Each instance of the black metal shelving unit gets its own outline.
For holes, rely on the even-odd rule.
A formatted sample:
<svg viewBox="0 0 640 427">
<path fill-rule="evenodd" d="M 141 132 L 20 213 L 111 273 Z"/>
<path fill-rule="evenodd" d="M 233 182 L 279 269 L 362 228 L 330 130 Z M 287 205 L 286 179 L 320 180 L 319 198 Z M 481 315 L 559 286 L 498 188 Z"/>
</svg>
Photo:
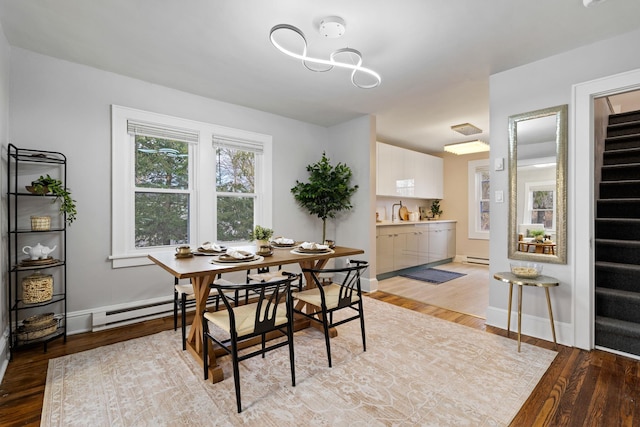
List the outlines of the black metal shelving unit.
<svg viewBox="0 0 640 427">
<path fill-rule="evenodd" d="M 59 152 L 19 148 L 9 143 L 7 161 L 7 252 L 9 321 L 11 350 L 24 346 L 43 345 L 46 353 L 48 343 L 62 337 L 66 343 L 67 331 L 67 311 L 66 228 L 66 214 L 59 214 L 59 204 L 51 194 L 35 194 L 27 191 L 25 187 L 41 175 L 49 175 L 67 184 L 67 160 L 65 155 Z M 23 300 L 22 279 L 36 272 L 52 276 L 53 283 L 52 298 L 43 302 L 28 303 Z M 46 313 L 53 313 L 57 323 L 56 330 L 46 335 L 33 339 L 21 339 L 19 329 L 24 319 Z M 37 263 L 27 261 L 29 257 L 22 251 L 25 246 L 32 245 L 36 242 L 56 245 L 55 256 L 49 261 Z M 43 213 L 51 216 L 51 227 L 46 230 L 35 229 L 30 228 L 30 215 L 39 215 Z"/>
</svg>

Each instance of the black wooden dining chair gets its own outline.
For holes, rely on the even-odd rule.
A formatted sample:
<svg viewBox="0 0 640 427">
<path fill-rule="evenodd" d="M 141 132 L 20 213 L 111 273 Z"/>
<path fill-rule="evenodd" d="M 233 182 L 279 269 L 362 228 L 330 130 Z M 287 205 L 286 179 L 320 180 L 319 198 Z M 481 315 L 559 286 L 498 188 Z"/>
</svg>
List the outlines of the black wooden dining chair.
<svg viewBox="0 0 640 427">
<path fill-rule="evenodd" d="M 258 355 L 265 357 L 266 352 L 288 345 L 292 383 L 295 387 L 295 374 L 293 332 L 293 310 L 291 294 L 291 284 L 301 276 L 287 272 L 281 280 L 264 282 L 251 281 L 251 283 L 234 285 L 212 283 L 211 288 L 215 289 L 227 310 L 207 311 L 203 314 L 203 334 L 205 341 L 203 348 L 204 372 L 204 379 L 208 379 L 208 355 L 209 347 L 207 339 L 217 344 L 231 356 L 232 362 L 238 414 L 242 411 L 239 371 L 239 362 Z M 240 291 L 246 290 L 257 293 L 257 301 L 239 306 L 234 306 L 227 293 L 235 290 Z M 239 345 L 257 337 L 260 337 L 260 348 L 253 350 L 249 349 L 247 353 L 240 354 Z M 270 341 L 267 346 L 267 334 L 276 331 L 280 333 L 287 339 Z M 213 324 L 224 331 L 223 337 L 216 337 L 216 328 L 211 328 L 209 322 Z"/>
<path fill-rule="evenodd" d="M 314 282 L 315 286 L 301 292 L 292 293 L 293 298 L 301 301 L 312 307 L 311 312 L 306 309 L 294 309 L 295 312 L 321 324 L 324 330 L 329 367 L 332 366 L 329 329 L 353 320 L 360 319 L 363 348 L 366 352 L 365 326 L 361 290 L 361 274 L 368 266 L 367 261 L 356 261 L 352 260 L 349 266 L 343 268 L 323 269 L 314 269 L 302 268 L 303 273 L 311 273 L 304 276 L 311 277 Z M 343 309 L 352 310 L 355 314 L 341 320 L 334 322 L 333 313 Z M 332 283 L 324 283 L 320 277 L 326 273 L 332 276 Z"/>
<path fill-rule="evenodd" d="M 288 273 L 282 270 L 282 265 L 278 265 L 276 271 L 272 271 L 272 267 L 258 267 L 254 269 L 250 269 L 246 271 L 246 283 L 259 282 L 266 282 L 279 280 L 290 273 Z M 299 279 L 296 286 L 297 291 L 303 291 L 303 286 L 302 275 L 299 275 Z"/>
</svg>

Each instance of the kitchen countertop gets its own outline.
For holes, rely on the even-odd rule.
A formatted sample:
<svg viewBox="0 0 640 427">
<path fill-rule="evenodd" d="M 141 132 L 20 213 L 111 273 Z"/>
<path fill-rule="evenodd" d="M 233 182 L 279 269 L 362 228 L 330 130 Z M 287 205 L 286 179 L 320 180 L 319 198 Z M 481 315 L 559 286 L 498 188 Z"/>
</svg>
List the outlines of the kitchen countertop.
<svg viewBox="0 0 640 427">
<path fill-rule="evenodd" d="M 388 226 L 409 225 L 422 224 L 439 223 L 443 223 L 458 222 L 455 220 L 428 220 L 410 221 L 398 220 L 396 221 L 385 220 L 378 222 L 376 222 L 376 226 Z"/>
</svg>

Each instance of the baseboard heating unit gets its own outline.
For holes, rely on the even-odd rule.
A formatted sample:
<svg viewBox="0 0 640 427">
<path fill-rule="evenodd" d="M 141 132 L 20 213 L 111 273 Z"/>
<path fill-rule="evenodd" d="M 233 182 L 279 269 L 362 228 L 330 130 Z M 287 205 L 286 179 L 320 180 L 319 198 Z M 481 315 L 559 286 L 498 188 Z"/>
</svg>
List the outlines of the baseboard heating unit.
<svg viewBox="0 0 640 427">
<path fill-rule="evenodd" d="M 466 263 L 473 264 L 489 265 L 489 259 L 487 258 L 473 257 L 467 256 L 466 259 Z"/>
<path fill-rule="evenodd" d="M 154 300 L 140 301 L 137 302 L 106 307 L 101 307 L 92 313 L 92 330 L 94 332 L 153 319 L 173 315 L 173 299 L 168 299 L 165 297 Z"/>
</svg>

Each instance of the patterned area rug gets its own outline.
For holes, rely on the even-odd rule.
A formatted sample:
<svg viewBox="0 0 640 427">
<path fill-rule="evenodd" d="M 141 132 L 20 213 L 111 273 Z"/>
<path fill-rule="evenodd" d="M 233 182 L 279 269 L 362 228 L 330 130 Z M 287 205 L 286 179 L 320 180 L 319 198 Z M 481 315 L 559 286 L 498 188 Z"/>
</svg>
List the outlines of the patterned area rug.
<svg viewBox="0 0 640 427">
<path fill-rule="evenodd" d="M 422 281 L 429 282 L 435 284 L 440 284 L 466 275 L 463 273 L 454 272 L 432 268 L 425 268 L 423 269 L 414 271 L 410 273 L 402 274 L 400 276 Z"/>
<path fill-rule="evenodd" d="M 255 357 L 240 363 L 243 413 L 237 414 L 230 362 L 225 356 L 217 361 L 224 369 L 225 380 L 216 384 L 203 381 L 201 369 L 188 353 L 181 350 L 180 331 L 170 331 L 49 360 L 41 426 L 138 426 L 213 425 L 288 426 L 299 425 L 322 426 L 377 426 L 396 425 L 473 426 L 508 425 L 550 364 L 557 353 L 522 343 L 522 353 L 517 352 L 515 341 L 374 300 L 365 297 L 365 314 L 368 350 L 363 353 L 358 321 L 338 326 L 338 337 L 332 339 L 333 368 L 328 369 L 323 334 L 312 328 L 295 333 L 295 347 L 297 387 L 291 387 L 287 348 L 283 347 L 268 354 L 266 358 Z"/>
</svg>

